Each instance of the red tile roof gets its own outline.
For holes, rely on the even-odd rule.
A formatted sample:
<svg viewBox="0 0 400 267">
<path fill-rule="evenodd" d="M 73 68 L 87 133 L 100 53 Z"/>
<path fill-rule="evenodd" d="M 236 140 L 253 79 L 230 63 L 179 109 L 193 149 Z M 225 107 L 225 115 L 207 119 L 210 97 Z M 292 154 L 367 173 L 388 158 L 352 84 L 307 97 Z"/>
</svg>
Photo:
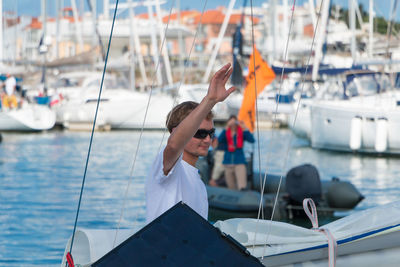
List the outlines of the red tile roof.
<svg viewBox="0 0 400 267">
<path fill-rule="evenodd" d="M 201 14 L 199 11 L 193 10 L 186 10 L 180 12 L 180 16 L 182 21 L 186 21 L 188 19 L 193 18 Z M 173 13 L 170 18 L 169 20 L 172 21 L 173 21 L 178 19 L 178 13 Z M 167 23 L 168 21 L 169 15 L 162 17 L 162 19 L 163 23 Z"/>
<path fill-rule="evenodd" d="M 226 15 L 220 9 L 204 11 L 203 17 L 200 12 L 195 10 L 189 10 L 181 11 L 181 20 L 185 22 L 186 21 L 191 18 L 194 20 L 190 22 L 197 25 L 200 21 L 201 17 L 201 24 L 222 24 Z M 236 24 L 240 23 L 241 18 L 241 14 L 231 14 L 229 21 L 229 24 Z M 144 19 L 148 19 L 149 17 L 148 13 L 137 14 L 137 18 Z M 171 21 L 177 20 L 178 14 L 176 13 L 172 13 L 170 18 L 170 22 Z M 169 15 L 162 17 L 163 23 L 167 23 Z M 259 18 L 255 17 L 253 19 L 254 24 L 259 23 Z M 251 17 L 247 15 L 246 17 Z M 156 14 L 153 15 L 156 16 Z"/>
<path fill-rule="evenodd" d="M 195 17 L 194 24 L 200 23 L 200 17 L 201 19 L 201 23 L 204 24 L 222 24 L 225 18 L 225 14 L 223 13 L 219 10 L 209 10 L 204 12 L 202 18 L 200 13 L 196 18 Z M 229 24 L 236 24 L 240 23 L 241 18 L 241 14 L 231 14 L 229 21 Z M 258 18 L 254 17 L 253 19 L 253 23 L 256 24 L 260 21 Z M 247 16 L 245 17 L 249 17 L 251 16 Z"/>
<path fill-rule="evenodd" d="M 31 22 L 28 26 L 27 24 L 27 28 L 36 29 L 40 29 L 42 28 L 42 24 L 38 19 L 37 17 L 33 17 Z"/>
</svg>

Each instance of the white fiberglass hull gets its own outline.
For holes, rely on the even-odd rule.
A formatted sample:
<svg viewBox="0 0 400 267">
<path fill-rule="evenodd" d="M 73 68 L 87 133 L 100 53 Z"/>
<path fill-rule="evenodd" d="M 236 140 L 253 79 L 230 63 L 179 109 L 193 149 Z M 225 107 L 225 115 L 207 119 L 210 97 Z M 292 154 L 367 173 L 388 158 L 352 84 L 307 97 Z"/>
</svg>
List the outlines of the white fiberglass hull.
<svg viewBox="0 0 400 267">
<path fill-rule="evenodd" d="M 0 110 L 0 131 L 37 131 L 48 130 L 54 127 L 56 119 L 55 113 L 46 106 L 40 105 L 34 105 L 26 104 L 21 108 L 17 109 L 5 110 Z"/>
<path fill-rule="evenodd" d="M 173 106 L 173 98 L 164 94 L 158 94 L 152 95 L 148 108 L 147 108 L 149 96 L 148 93 L 132 92 L 125 90 L 110 90 L 109 92 L 105 91 L 100 102 L 96 125 L 108 125 L 113 129 L 141 129 L 142 125 L 146 129 L 164 129 L 167 115 Z M 78 100 L 71 100 L 57 107 L 57 122 L 67 127 L 72 124 L 77 123 L 85 123 L 92 124 L 94 119 L 97 102 L 97 98 L 94 94 Z M 146 120 L 144 126 L 143 121 L 146 115 Z"/>
<path fill-rule="evenodd" d="M 400 261 L 400 202 L 394 202 L 389 204 L 358 212 L 323 226 L 321 228 L 328 229 L 337 242 L 336 256 L 336 266 L 397 266 Z M 326 236 L 321 232 L 280 222 L 266 220 L 246 219 L 232 219 L 224 221 L 220 221 L 215 224 L 222 231 L 230 235 L 246 247 L 252 255 L 258 257 L 265 266 L 300 266 L 328 266 L 328 242 Z"/>
<path fill-rule="evenodd" d="M 311 112 L 311 139 L 312 147 L 316 148 L 346 151 L 354 151 L 374 153 L 379 153 L 400 154 L 400 138 L 399 134 L 400 128 L 400 106 L 397 106 L 396 98 L 389 99 L 389 98 L 380 97 L 371 98 L 358 99 L 355 101 L 325 101 L 312 105 Z"/>
<path fill-rule="evenodd" d="M 288 125 L 293 132 L 298 136 L 304 138 L 310 139 L 311 135 L 311 126 L 310 101 L 302 99 L 300 104 L 301 106 L 297 109 L 298 102 L 294 104 L 294 106 L 295 111 L 293 113 L 289 115 L 289 120 Z"/>
</svg>

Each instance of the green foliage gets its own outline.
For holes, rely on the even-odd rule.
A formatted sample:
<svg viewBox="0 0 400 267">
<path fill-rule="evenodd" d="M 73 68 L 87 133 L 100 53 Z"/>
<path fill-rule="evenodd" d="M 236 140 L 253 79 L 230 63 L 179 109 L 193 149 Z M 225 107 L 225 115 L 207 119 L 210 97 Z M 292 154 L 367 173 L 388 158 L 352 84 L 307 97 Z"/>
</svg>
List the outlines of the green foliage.
<svg viewBox="0 0 400 267">
<path fill-rule="evenodd" d="M 387 21 L 384 17 L 380 16 L 381 17 L 375 17 L 374 20 L 374 32 L 376 32 L 382 34 L 387 34 L 389 21 Z M 340 11 L 339 20 L 344 21 L 349 27 L 349 13 L 348 9 L 343 9 L 343 7 Z M 365 9 L 364 11 L 364 6 L 360 3 L 359 7 L 362 18 L 363 21 L 367 22 L 369 19 L 369 14 Z M 399 31 L 400 29 L 400 23 L 396 22 L 395 21 L 393 27 L 394 31 Z M 356 18 L 356 28 L 360 28 L 360 24 Z"/>
</svg>

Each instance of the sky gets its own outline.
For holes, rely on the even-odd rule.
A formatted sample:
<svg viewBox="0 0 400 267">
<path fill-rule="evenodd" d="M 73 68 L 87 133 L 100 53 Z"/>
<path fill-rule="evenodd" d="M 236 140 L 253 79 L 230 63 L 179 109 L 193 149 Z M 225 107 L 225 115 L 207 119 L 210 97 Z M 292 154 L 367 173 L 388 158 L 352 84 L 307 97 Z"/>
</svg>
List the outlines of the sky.
<svg viewBox="0 0 400 267">
<path fill-rule="evenodd" d="M 3 11 L 10 11 L 15 12 L 21 15 L 39 16 L 41 12 L 41 4 L 42 0 L 0 0 L 3 1 Z M 220 6 L 228 6 L 230 0 L 205 0 L 200 1 L 186 0 L 180 0 L 181 10 L 192 9 L 202 10 L 205 2 L 206 1 L 206 9 L 211 9 Z M 389 13 L 391 9 L 391 2 L 394 0 L 374 0 L 375 12 L 377 16 L 383 16 L 387 18 L 389 17 Z M 49 16 L 54 16 L 56 13 L 56 0 L 47 0 L 47 6 Z M 166 0 L 164 5 L 162 7 L 168 11 L 172 5 L 176 5 L 179 0 Z M 83 5 L 85 10 L 88 10 L 87 1 L 89 0 L 75 0 L 78 9 L 80 9 Z M 247 0 L 247 6 L 250 6 L 251 1 L 252 1 L 253 6 L 261 6 L 261 4 L 269 1 L 267 0 Z M 349 0 L 331 0 L 332 4 L 336 4 L 341 6 L 347 8 Z M 289 5 L 293 5 L 293 1 L 295 1 L 297 6 L 309 1 L 308 0 L 287 0 Z M 103 0 L 96 0 L 98 13 L 102 13 Z M 358 3 L 363 4 L 366 10 L 368 10 L 369 0 L 357 0 Z M 243 4 L 243 0 L 236 0 L 235 8 L 240 8 Z M 60 2 L 64 2 L 64 6 L 71 6 L 71 0 L 60 0 Z M 398 21 L 400 17 L 400 8 L 399 6 L 396 19 Z M 109 0 L 111 6 L 115 5 L 116 0 Z M 119 0 L 120 3 L 128 1 L 126 0 Z M 135 13 L 141 13 L 139 8 Z M 131 0 L 136 1 L 138 0 Z"/>
</svg>

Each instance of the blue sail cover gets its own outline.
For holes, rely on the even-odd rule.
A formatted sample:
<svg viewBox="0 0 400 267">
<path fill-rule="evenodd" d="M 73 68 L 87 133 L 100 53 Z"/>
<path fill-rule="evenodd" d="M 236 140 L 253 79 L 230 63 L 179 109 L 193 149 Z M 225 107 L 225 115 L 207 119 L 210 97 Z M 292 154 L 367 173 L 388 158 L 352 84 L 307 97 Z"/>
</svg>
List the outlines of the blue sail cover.
<svg viewBox="0 0 400 267">
<path fill-rule="evenodd" d="M 283 74 L 287 74 L 295 72 L 298 72 L 302 74 L 311 74 L 312 72 L 313 67 L 311 64 L 310 66 L 300 67 L 285 67 L 285 68 L 277 66 L 272 66 L 272 68 L 276 75 L 281 75 L 283 69 Z M 360 66 L 353 66 L 350 68 L 333 68 L 330 66 L 321 64 L 319 69 L 318 74 L 323 75 L 337 75 L 348 71 L 355 70 L 359 70 L 363 68 Z"/>
<path fill-rule="evenodd" d="M 255 267 L 259 267 L 263 266 L 258 259 L 250 255 L 244 247 L 230 236 L 224 234 L 199 215 L 184 203 L 180 202 L 149 224 L 122 243 L 91 266 L 95 267 L 124 266 L 124 267 L 135 266 L 157 267 L 162 266 L 186 267 L 187 266 L 228 266 L 233 267 L 238 266 Z"/>
</svg>

